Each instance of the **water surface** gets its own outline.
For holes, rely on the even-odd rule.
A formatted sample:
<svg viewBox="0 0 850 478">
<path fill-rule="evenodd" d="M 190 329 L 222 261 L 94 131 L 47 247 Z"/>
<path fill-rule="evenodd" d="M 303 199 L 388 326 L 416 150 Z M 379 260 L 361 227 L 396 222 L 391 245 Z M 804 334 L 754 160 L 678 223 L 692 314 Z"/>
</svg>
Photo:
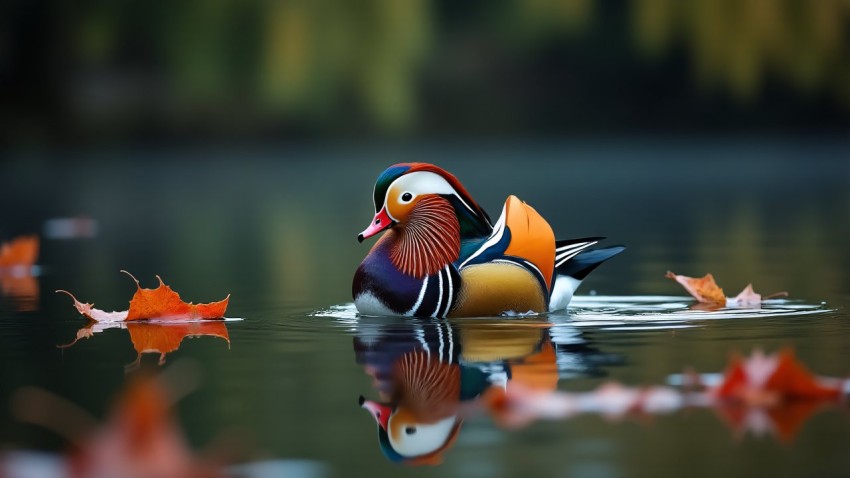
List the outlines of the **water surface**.
<svg viewBox="0 0 850 478">
<path fill-rule="evenodd" d="M 520 428 L 503 428 L 486 410 L 468 414 L 438 466 L 407 466 L 382 455 L 375 420 L 358 403 L 360 395 L 378 402 L 391 364 L 406 351 L 430 349 L 460 365 L 477 387 L 498 386 L 518 377 L 565 392 L 590 391 L 609 381 L 629 386 L 665 385 L 669 376 L 690 368 L 703 372 L 722 372 L 731 353 L 792 348 L 808 369 L 821 376 L 845 377 L 850 371 L 848 306 L 850 302 L 850 169 L 846 142 L 786 142 L 568 144 L 563 145 L 429 146 L 410 151 L 359 146 L 303 149 L 158 152 L 130 155 L 106 152 L 69 158 L 17 157 L 5 163 L 0 201 L 10 206 L 0 213 L 1 239 L 30 232 L 42 234 L 36 307 L 26 307 L 10 292 L 0 301 L 0 445 L 5 449 L 62 453 L 68 443 L 54 432 L 18 421 L 7 403 L 22 386 L 44 387 L 102 418 L 128 379 L 127 367 L 139 358 L 132 329 L 107 328 L 66 348 L 85 324 L 59 288 L 107 310 L 124 308 L 136 286 L 118 270 L 128 269 L 146 286 L 155 287 L 157 273 L 187 300 L 204 303 L 232 295 L 227 317 L 243 319 L 224 323 L 229 341 L 213 333 L 184 341 L 158 365 L 160 353 L 143 353 L 141 364 L 164 370 L 183 361 L 198 364 L 199 386 L 177 404 L 177 417 L 193 448 L 200 451 L 222 437 L 248 437 L 245 461 L 281 460 L 305 476 L 370 476 L 389 473 L 418 476 L 837 476 L 850 474 L 846 449 L 850 428 L 845 406 L 828 406 L 806 415 L 787 437 L 768 421 L 739 423 L 713 409 L 687 409 L 659 415 L 630 415 L 617 419 L 590 413 L 563 419 L 535 420 Z M 444 322 L 358 317 L 350 305 L 350 276 L 368 248 L 354 239 L 371 217 L 371 182 L 386 165 L 402 160 L 431 160 L 453 171 L 493 216 L 508 193 L 517 194 L 549 219 L 559 237 L 608 235 L 607 244 L 625 243 L 629 249 L 591 274 L 568 312 L 538 317 L 468 319 Z M 711 271 L 730 297 L 751 281 L 760 293 L 789 290 L 789 299 L 773 300 L 756 309 L 695 310 L 682 289 L 663 275 L 668 270 L 697 277 Z M 97 222 L 94 237 L 70 239 L 44 236 L 46 220 L 82 216 Z"/>
</svg>

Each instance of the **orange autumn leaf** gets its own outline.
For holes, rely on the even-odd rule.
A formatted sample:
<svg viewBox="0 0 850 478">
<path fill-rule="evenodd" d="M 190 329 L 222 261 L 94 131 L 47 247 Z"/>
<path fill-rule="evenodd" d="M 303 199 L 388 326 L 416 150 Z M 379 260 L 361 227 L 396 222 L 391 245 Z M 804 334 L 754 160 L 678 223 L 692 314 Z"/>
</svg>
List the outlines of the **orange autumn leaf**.
<svg viewBox="0 0 850 478">
<path fill-rule="evenodd" d="M 73 299 L 75 308 L 83 315 L 97 322 L 108 322 L 142 320 L 149 319 L 178 320 L 216 319 L 223 318 L 229 301 L 229 295 L 221 301 L 205 304 L 186 303 L 180 298 L 179 294 L 163 283 L 162 279 L 158 275 L 159 285 L 156 289 L 144 289 L 140 286 L 139 281 L 128 272 L 122 271 L 132 278 L 136 282 L 137 290 L 131 299 L 129 309 L 125 311 L 107 312 L 93 308 L 93 304 L 79 302 L 70 292 L 63 290 L 56 290 L 68 295 Z"/>
<path fill-rule="evenodd" d="M 33 272 L 32 266 L 36 263 L 39 249 L 39 238 L 35 235 L 17 237 L 6 243 L 0 244 L 0 295 L 12 298 L 15 309 L 22 312 L 38 310 L 39 294 L 38 281 Z"/>
<path fill-rule="evenodd" d="M 686 290 L 689 293 L 701 303 L 726 305 L 726 298 L 722 289 L 716 284 L 712 274 L 708 273 L 703 278 L 694 278 L 681 275 L 677 275 L 670 271 L 667 271 L 666 276 L 682 285 Z"/>
<path fill-rule="evenodd" d="M 35 235 L 17 237 L 6 243 L 0 244 L 0 267 L 23 266 L 29 266 L 34 265 L 38 257 L 39 245 L 39 238 Z"/>
<path fill-rule="evenodd" d="M 130 306 L 126 321 L 157 318 L 162 318 L 178 320 L 195 319 L 214 319 L 224 317 L 229 300 L 229 295 L 221 301 L 204 304 L 187 303 L 181 300 L 179 294 L 163 283 L 162 279 L 158 275 L 159 285 L 156 289 L 143 289 L 136 278 L 125 271 L 121 271 L 129 275 L 137 283 L 137 290 L 130 302 Z"/>
</svg>

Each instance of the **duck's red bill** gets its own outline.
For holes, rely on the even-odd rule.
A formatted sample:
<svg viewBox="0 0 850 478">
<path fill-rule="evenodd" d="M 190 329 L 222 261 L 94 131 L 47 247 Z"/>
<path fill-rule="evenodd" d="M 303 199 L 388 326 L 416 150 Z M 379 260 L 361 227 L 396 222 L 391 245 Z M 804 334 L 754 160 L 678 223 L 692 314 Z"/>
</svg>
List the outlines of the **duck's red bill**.
<svg viewBox="0 0 850 478">
<path fill-rule="evenodd" d="M 370 225 L 358 236 L 358 240 L 362 242 L 365 239 L 373 236 L 389 227 L 393 224 L 393 220 L 391 219 L 386 211 L 386 208 L 382 208 L 378 213 L 376 213 Z"/>
</svg>

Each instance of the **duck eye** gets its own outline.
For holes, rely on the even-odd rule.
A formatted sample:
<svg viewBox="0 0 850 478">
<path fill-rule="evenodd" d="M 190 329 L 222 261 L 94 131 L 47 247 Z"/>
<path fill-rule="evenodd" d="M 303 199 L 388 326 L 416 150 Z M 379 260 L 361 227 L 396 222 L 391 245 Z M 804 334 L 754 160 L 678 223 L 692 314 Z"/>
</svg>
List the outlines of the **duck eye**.
<svg viewBox="0 0 850 478">
<path fill-rule="evenodd" d="M 402 194 L 401 199 L 404 202 L 409 202 L 411 201 L 413 196 L 412 195 L 410 192 L 406 192 Z"/>
<path fill-rule="evenodd" d="M 405 429 L 405 433 L 408 435 L 412 435 L 416 433 L 417 430 L 416 427 L 406 427 Z"/>
</svg>

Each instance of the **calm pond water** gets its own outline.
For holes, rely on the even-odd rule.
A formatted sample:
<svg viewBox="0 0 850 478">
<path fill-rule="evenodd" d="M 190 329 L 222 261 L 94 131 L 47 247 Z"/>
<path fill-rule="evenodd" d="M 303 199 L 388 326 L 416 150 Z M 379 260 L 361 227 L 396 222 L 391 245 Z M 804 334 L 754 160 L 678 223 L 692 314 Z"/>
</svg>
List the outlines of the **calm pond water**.
<svg viewBox="0 0 850 478">
<path fill-rule="evenodd" d="M 199 327 L 158 365 L 160 353 L 144 353 L 140 365 L 167 374 L 174 368 L 190 369 L 198 385 L 176 405 L 176 417 L 193 451 L 238 449 L 236 463 L 264 463 L 271 468 L 229 468 L 237 476 L 526 476 L 850 476 L 850 419 L 846 405 L 832 403 L 788 412 L 733 410 L 696 404 L 655 414 L 644 403 L 620 414 L 599 413 L 604 404 L 591 395 L 583 413 L 552 413 L 509 426 L 497 410 L 483 406 L 479 394 L 514 381 L 539 390 L 557 390 L 552 406 L 611 382 L 628 387 L 665 386 L 672 375 L 691 369 L 707 373 L 724 371 L 730 354 L 791 347 L 802 364 L 817 375 L 838 378 L 850 376 L 850 143 L 835 140 L 690 142 L 620 141 L 558 144 L 422 145 L 414 148 L 353 145 L 253 150 L 104 152 L 58 157 L 30 154 L 4 158 L 1 179 L 0 241 L 27 232 L 43 236 L 34 282 L 39 296 L 21 297 L 6 276 L 0 306 L 0 450 L 23 467 L 52 467 L 69 444 L 60 434 L 22 421 L 11 405 L 22 387 L 38 387 L 70 400 L 101 421 L 131 376 L 147 329 L 108 328 L 63 349 L 86 324 L 66 296 L 52 293 L 63 288 L 107 311 L 125 308 L 135 284 L 118 270 L 127 269 L 147 287 L 155 287 L 157 273 L 187 300 L 206 303 L 230 295 L 229 322 Z M 626 244 L 627 251 L 599 268 L 586 281 L 568 312 L 549 316 L 432 321 L 358 317 L 350 303 L 351 274 L 369 248 L 355 239 L 372 216 L 370 197 L 374 179 L 389 163 L 426 159 L 454 172 L 493 217 L 508 193 L 518 194 L 550 221 L 558 237 L 607 236 L 606 244 Z M 409 406 L 444 421 L 425 434 L 452 434 L 438 465 L 405 464 L 381 442 L 375 419 L 360 405 L 390 399 L 394 369 L 403 357 L 439 357 L 458 385 L 463 405 L 449 414 L 438 399 Z M 695 310 L 681 287 L 663 276 L 667 270 L 696 277 L 711 272 L 730 297 L 751 281 L 758 292 L 788 291 L 791 295 L 754 309 Z M 55 219 L 85 218 L 72 239 Z M 24 460 L 20 451 L 48 453 Z"/>
</svg>

